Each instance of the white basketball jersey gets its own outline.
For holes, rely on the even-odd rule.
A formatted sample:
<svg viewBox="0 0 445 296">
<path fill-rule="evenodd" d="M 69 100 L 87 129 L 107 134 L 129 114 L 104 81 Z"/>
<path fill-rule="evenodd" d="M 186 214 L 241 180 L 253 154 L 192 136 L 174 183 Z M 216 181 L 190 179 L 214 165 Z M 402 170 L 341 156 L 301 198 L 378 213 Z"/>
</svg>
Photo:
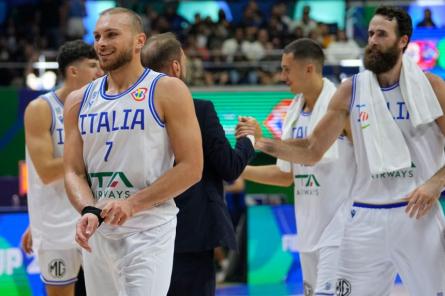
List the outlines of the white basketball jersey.
<svg viewBox="0 0 445 296">
<path fill-rule="evenodd" d="M 83 155 L 92 192 L 97 201 L 105 199 L 125 199 L 136 192 L 149 186 L 173 167 L 174 157 L 165 126 L 156 112 L 154 101 L 154 90 L 159 79 L 165 75 L 146 69 L 138 80 L 126 91 L 116 95 L 106 95 L 107 75 L 97 79 L 86 88 L 79 115 L 78 125 L 83 141 Z M 177 211 L 173 198 L 151 209 L 139 213 L 131 218 L 121 226 L 114 227 L 104 223 L 99 229 L 104 235 L 120 237 L 126 235 L 159 226 L 175 218 Z"/>
<path fill-rule="evenodd" d="M 416 188 L 421 185 L 431 177 L 444 165 L 445 161 L 444 151 L 445 139 L 438 126 L 434 121 L 416 128 L 412 125 L 409 114 L 398 84 L 382 89 L 383 94 L 388 106 L 388 108 L 401 131 L 404 137 L 411 155 L 412 162 L 412 166 L 406 169 L 374 175 L 370 173 L 360 122 L 360 111 L 361 103 L 354 90 L 360 87 L 359 80 L 355 75 L 353 78 L 353 92 L 351 102 L 350 118 L 353 136 L 356 160 L 358 168 L 357 177 L 353 188 L 352 195 L 353 200 L 366 203 L 381 204 L 399 202 Z"/>
<path fill-rule="evenodd" d="M 339 244 L 338 240 L 341 236 L 343 226 L 340 222 L 338 227 L 332 226 L 333 231 L 339 231 L 339 235 L 323 234 L 328 225 L 333 221 L 335 215 L 342 205 L 350 199 L 351 189 L 356 170 L 353 160 L 353 148 L 351 143 L 346 136 L 340 136 L 337 140 L 339 151 L 339 157 L 337 160 L 328 162 L 320 162 L 312 166 L 296 164 L 291 164 L 292 172 L 294 176 L 294 186 L 295 208 L 297 231 L 297 247 L 300 252 L 310 252 L 322 247 Z M 293 128 L 293 138 L 306 138 L 310 133 L 310 125 L 311 113 L 302 112 Z M 280 166 L 284 162 L 280 160 L 281 161 L 276 163 Z M 287 165 L 283 165 L 284 171 Z"/>
<path fill-rule="evenodd" d="M 63 178 L 45 185 L 37 173 L 31 159 L 26 147 L 26 161 L 28 169 L 28 207 L 30 219 L 30 223 L 33 239 L 33 247 L 36 249 L 69 249 L 77 246 L 74 240 L 76 223 L 80 216 L 79 214 L 70 203 L 65 191 Z M 54 157 L 58 158 L 63 156 L 64 135 L 63 116 L 63 104 L 54 92 L 50 92 L 40 97 L 47 101 L 52 113 L 52 124 L 50 130 L 52 138 L 54 153 Z"/>
</svg>

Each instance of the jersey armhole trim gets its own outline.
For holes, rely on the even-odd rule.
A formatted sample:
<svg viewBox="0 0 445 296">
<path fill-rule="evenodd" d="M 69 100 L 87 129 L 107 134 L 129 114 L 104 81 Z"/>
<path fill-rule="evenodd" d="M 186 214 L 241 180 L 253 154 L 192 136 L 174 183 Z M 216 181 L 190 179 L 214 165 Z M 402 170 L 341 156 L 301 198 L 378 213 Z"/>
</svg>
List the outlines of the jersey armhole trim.
<svg viewBox="0 0 445 296">
<path fill-rule="evenodd" d="M 45 96 L 41 96 L 41 98 L 47 102 L 49 109 L 50 107 L 51 115 L 51 124 L 50 129 L 51 135 L 54 131 L 55 127 L 55 116 L 54 111 L 51 104 L 50 99 Z"/>
<path fill-rule="evenodd" d="M 350 103 L 349 108 L 349 112 L 351 113 L 355 102 L 356 90 L 356 86 L 357 74 L 354 74 L 352 78 L 352 87 Z"/>
<path fill-rule="evenodd" d="M 81 103 L 79 108 L 78 115 L 79 117 L 81 112 L 81 111 L 89 95 L 89 93 L 94 83 L 92 81 L 87 87 L 83 95 Z"/>
<path fill-rule="evenodd" d="M 153 117 L 158 125 L 163 128 L 165 127 L 165 122 L 162 121 L 159 115 L 156 110 L 154 102 L 154 93 L 157 83 L 159 80 L 161 78 L 167 75 L 163 74 L 159 74 L 152 82 L 150 89 L 148 102 L 150 111 Z"/>
</svg>

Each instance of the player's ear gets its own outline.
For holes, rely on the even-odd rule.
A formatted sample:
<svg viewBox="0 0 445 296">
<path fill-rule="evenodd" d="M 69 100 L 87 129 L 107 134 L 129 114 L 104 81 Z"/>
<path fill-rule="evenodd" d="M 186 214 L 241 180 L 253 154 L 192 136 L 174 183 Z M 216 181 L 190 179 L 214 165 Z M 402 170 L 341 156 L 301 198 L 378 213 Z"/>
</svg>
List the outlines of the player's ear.
<svg viewBox="0 0 445 296">
<path fill-rule="evenodd" d="M 146 37 L 145 33 L 138 33 L 136 39 L 136 49 L 140 51 L 141 51 L 144 46 L 146 41 Z"/>
<path fill-rule="evenodd" d="M 76 77 L 78 73 L 78 71 L 77 67 L 76 67 L 72 65 L 71 65 L 67 67 L 66 72 L 67 76 L 71 76 Z"/>
</svg>

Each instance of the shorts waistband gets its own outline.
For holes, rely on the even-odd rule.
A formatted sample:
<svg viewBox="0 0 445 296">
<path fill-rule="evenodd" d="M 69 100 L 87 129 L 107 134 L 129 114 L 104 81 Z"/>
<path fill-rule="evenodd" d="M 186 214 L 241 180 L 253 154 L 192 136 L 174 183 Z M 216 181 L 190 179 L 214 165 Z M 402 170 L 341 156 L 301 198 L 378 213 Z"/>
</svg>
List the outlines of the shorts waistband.
<svg viewBox="0 0 445 296">
<path fill-rule="evenodd" d="M 393 203 L 387 204 L 371 204 L 358 202 L 354 202 L 353 205 L 355 207 L 367 208 L 380 209 L 387 209 L 403 207 L 407 205 L 408 203 L 408 201 L 404 201 L 404 202 Z"/>
</svg>

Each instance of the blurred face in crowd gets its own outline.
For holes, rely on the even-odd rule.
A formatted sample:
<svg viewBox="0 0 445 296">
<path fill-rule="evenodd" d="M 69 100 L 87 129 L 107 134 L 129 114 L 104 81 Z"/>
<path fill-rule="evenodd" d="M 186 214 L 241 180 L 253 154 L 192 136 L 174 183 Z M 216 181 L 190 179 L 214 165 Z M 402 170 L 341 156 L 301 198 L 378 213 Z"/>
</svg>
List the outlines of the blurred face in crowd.
<svg viewBox="0 0 445 296">
<path fill-rule="evenodd" d="M 107 72 L 115 70 L 132 61 L 133 56 L 135 52 L 136 44 L 140 41 L 131 20 L 131 16 L 125 13 L 103 14 L 97 21 L 94 33 L 94 47 L 99 58 L 101 68 Z"/>
<path fill-rule="evenodd" d="M 385 73 L 392 69 L 396 64 L 402 53 L 404 48 L 407 43 L 407 38 L 397 36 L 397 23 L 396 19 L 391 20 L 391 21 L 380 15 L 376 15 L 372 19 L 369 25 L 368 34 L 368 44 L 365 50 L 364 63 L 365 68 L 377 74 Z"/>
<path fill-rule="evenodd" d="M 305 59 L 295 59 L 293 53 L 284 53 L 282 56 L 281 66 L 282 70 L 281 73 L 281 77 L 282 81 L 286 83 L 289 87 L 291 92 L 295 94 L 305 92 L 305 83 L 308 79 L 308 76 L 314 68 L 314 66 L 309 60 Z"/>
<path fill-rule="evenodd" d="M 99 65 L 99 61 L 96 59 L 90 59 L 86 58 L 75 62 L 67 69 L 70 73 L 69 73 L 75 80 L 79 88 L 89 83 L 104 74 L 102 70 Z"/>
</svg>

